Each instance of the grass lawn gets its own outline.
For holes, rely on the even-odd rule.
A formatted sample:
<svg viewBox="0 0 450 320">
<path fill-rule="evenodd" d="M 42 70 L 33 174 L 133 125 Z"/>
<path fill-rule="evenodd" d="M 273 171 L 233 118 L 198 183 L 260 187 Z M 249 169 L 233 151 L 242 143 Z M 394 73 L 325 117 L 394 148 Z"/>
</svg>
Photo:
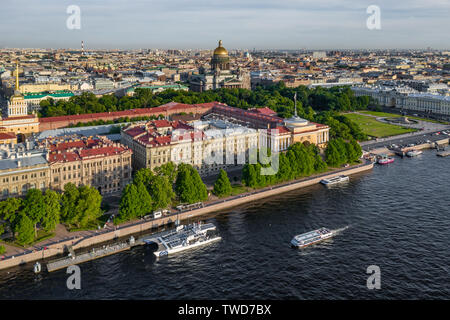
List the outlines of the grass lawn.
<svg viewBox="0 0 450 320">
<path fill-rule="evenodd" d="M 416 129 L 406 128 L 400 126 L 383 123 L 378 121 L 374 118 L 369 116 L 365 116 L 358 114 L 343 114 L 344 116 L 357 123 L 363 131 L 365 133 L 370 136 L 377 137 L 377 138 L 398 135 L 406 133 L 418 131 Z"/>
<path fill-rule="evenodd" d="M 373 111 L 358 111 L 358 112 L 374 116 L 381 117 L 391 117 L 389 118 L 398 117 L 402 117 L 402 115 L 390 113 Z M 412 116 L 407 115 L 406 117 L 409 119 L 419 120 L 424 121 L 426 121 L 434 123 L 448 124 L 448 122 L 435 120 Z"/>
<path fill-rule="evenodd" d="M 233 186 L 232 184 L 232 189 L 231 196 L 233 196 L 247 192 L 251 190 L 251 188 L 244 186 L 240 184 L 234 184 Z"/>
</svg>

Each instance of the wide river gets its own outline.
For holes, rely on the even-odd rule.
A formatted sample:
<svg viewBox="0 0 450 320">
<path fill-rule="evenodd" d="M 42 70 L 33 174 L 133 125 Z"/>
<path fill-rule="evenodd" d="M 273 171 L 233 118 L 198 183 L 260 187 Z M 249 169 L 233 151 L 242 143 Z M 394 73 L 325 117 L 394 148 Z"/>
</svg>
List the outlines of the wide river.
<svg viewBox="0 0 450 320">
<path fill-rule="evenodd" d="M 67 275 L 64 269 L 50 274 L 46 272 L 34 275 L 31 264 L 0 272 L 0 298 L 7 299 L 382 299 L 450 299 L 450 158 L 438 158 L 433 149 L 415 158 L 397 158 L 393 164 L 377 166 L 371 171 L 350 177 L 350 183 L 331 188 L 318 185 L 284 194 L 276 197 L 220 212 L 202 218 L 217 225 L 222 241 L 181 253 L 162 260 L 156 260 L 150 247 L 136 247 L 129 251 L 81 264 L 81 290 L 69 290 L 66 285 Z M 331 240 L 300 250 L 291 248 L 289 244 L 293 236 L 322 226 L 334 229 L 347 228 Z M 371 265 L 379 266 L 381 289 L 367 289 L 367 267 Z"/>
</svg>

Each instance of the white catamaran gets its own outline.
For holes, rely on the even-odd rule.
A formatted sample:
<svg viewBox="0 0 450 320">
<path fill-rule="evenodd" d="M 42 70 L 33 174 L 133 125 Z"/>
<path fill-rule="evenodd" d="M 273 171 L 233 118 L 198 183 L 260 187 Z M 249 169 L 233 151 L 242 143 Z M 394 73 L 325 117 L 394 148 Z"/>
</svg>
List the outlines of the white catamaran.
<svg viewBox="0 0 450 320">
<path fill-rule="evenodd" d="M 188 225 L 180 225 L 175 229 L 148 239 L 142 239 L 146 244 L 155 243 L 158 245 L 158 250 L 154 252 L 155 256 L 160 257 L 179 252 L 217 241 L 221 240 L 221 237 L 214 234 L 216 227 L 214 224 L 210 223 L 204 224 L 195 223 Z"/>
<path fill-rule="evenodd" d="M 291 244 L 293 247 L 302 248 L 313 244 L 330 238 L 334 236 L 335 232 L 331 231 L 326 228 L 322 227 L 322 228 L 295 236 L 291 241 Z"/>
</svg>

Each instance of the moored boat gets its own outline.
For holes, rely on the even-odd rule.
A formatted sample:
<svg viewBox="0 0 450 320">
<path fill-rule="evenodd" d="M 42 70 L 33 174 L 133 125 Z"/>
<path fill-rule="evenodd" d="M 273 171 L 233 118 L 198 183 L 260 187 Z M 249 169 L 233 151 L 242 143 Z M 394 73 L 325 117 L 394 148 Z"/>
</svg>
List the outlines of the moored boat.
<svg viewBox="0 0 450 320">
<path fill-rule="evenodd" d="M 395 159 L 392 157 L 390 157 L 384 154 L 385 155 L 380 155 L 380 157 L 377 162 L 377 163 L 382 165 L 387 164 L 394 162 Z"/>
<path fill-rule="evenodd" d="M 423 153 L 421 150 L 413 150 L 406 152 L 406 154 L 408 157 L 412 157 L 417 156 Z"/>
<path fill-rule="evenodd" d="M 144 239 L 142 240 L 148 244 L 156 243 L 158 246 L 158 250 L 153 253 L 157 257 L 161 257 L 193 248 L 221 240 L 221 237 L 215 234 L 216 227 L 211 223 L 203 224 L 196 223 L 189 225 L 180 225 L 175 229 L 159 235 Z"/>
<path fill-rule="evenodd" d="M 349 181 L 349 177 L 344 175 L 339 175 L 341 176 L 337 176 L 327 179 L 323 179 L 319 182 L 325 185 L 332 185 L 344 182 L 348 182 Z"/>
</svg>

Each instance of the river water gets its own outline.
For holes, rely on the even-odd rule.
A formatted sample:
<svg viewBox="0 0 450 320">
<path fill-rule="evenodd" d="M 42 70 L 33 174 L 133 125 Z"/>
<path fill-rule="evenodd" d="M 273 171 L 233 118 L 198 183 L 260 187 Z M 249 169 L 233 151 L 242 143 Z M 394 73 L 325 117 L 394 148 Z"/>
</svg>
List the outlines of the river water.
<svg viewBox="0 0 450 320">
<path fill-rule="evenodd" d="M 81 290 L 69 290 L 66 286 L 67 275 L 64 269 L 50 274 L 46 272 L 36 275 L 31 271 L 32 265 L 0 271 L 0 298 L 5 299 L 427 299 L 450 298 L 450 158 L 439 158 L 430 150 L 415 158 L 396 158 L 395 162 L 386 166 L 375 166 L 372 171 L 352 176 L 349 183 L 338 187 L 328 188 L 318 185 L 220 212 L 201 218 L 217 225 L 222 241 L 181 253 L 162 260 L 156 260 L 150 247 L 136 247 L 129 251 L 81 264 Z M 289 243 L 293 236 L 323 226 L 332 229 L 348 227 L 333 239 L 301 250 L 290 248 Z M 379 290 L 368 290 L 367 285 L 367 268 L 371 265 L 379 266 L 381 274 Z"/>
</svg>

